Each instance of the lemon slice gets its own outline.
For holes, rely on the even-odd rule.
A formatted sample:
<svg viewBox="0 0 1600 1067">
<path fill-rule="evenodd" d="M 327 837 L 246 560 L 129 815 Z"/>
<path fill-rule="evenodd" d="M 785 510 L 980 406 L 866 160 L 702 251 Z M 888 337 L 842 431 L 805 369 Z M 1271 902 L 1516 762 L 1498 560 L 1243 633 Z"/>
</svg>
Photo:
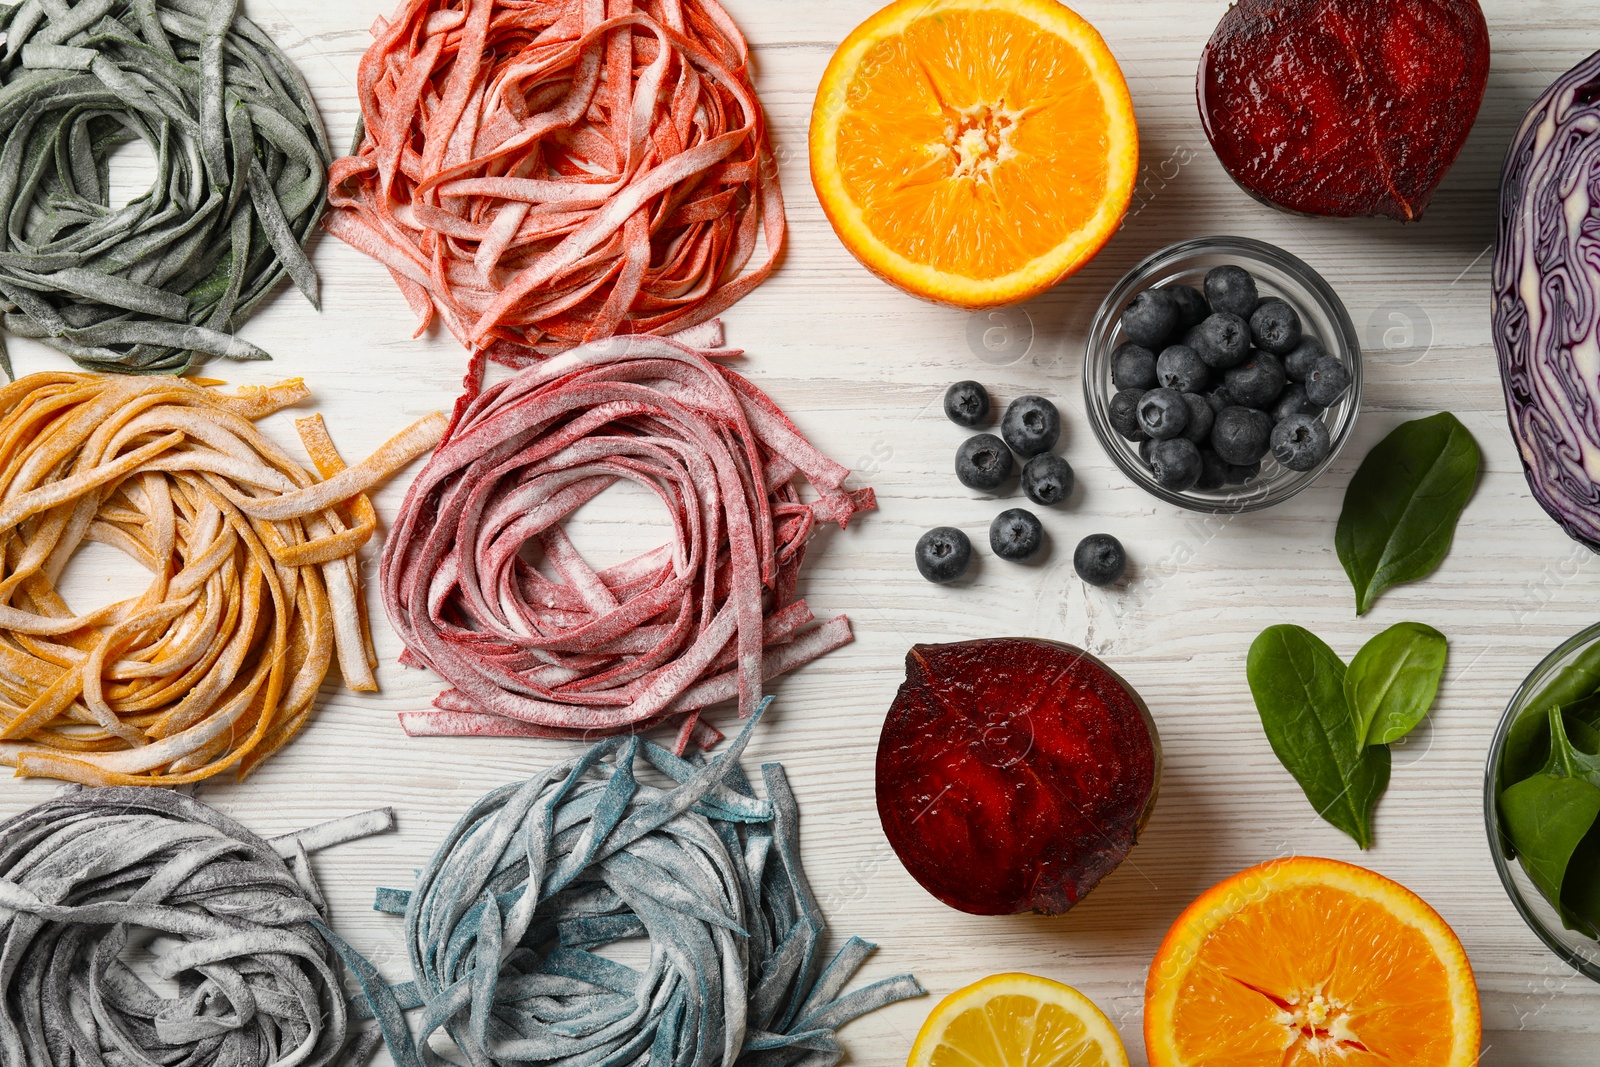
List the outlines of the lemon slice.
<svg viewBox="0 0 1600 1067">
<path fill-rule="evenodd" d="M 1105 1015 L 1081 993 L 1061 983 L 1028 974 L 1008 973 L 990 976 L 949 995 L 934 1008 L 920 1030 L 908 1060 L 908 1067 L 1128 1067 L 1129 1060 L 1114 1028 Z"/>
</svg>

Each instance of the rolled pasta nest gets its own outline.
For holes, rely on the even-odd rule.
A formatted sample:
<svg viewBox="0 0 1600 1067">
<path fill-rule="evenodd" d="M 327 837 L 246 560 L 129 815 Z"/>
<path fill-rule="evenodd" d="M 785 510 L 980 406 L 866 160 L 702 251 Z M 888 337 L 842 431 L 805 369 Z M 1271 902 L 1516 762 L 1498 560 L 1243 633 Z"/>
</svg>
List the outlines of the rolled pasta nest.
<svg viewBox="0 0 1600 1067">
<path fill-rule="evenodd" d="M 462 343 L 511 364 L 618 334 L 672 334 L 711 320 L 768 277 L 786 237 L 784 207 L 764 116 L 750 79 L 747 41 L 717 0 L 404 0 L 393 16 L 374 25 L 375 41 L 362 59 L 358 84 L 365 132 L 351 155 L 332 166 L 328 230 L 389 268 L 424 330 L 436 313 Z"/>
<path fill-rule="evenodd" d="M 380 574 L 385 610 L 407 649 L 402 663 L 432 668 L 452 685 L 433 701 L 439 710 L 402 712 L 402 723 L 411 734 L 592 737 L 643 731 L 669 721 L 678 727 L 677 751 L 714 745 L 722 734 L 701 719 L 702 708 L 736 698 L 741 716 L 752 713 L 767 681 L 851 641 L 850 625 L 843 615 L 819 623 L 796 590 L 807 543 L 819 527 L 876 507 L 872 489 L 846 489 L 847 469 L 818 452 L 763 392 L 704 353 L 664 338 L 640 337 L 593 343 L 538 364 L 460 400 L 447 438 L 413 482 L 383 551 Z M 565 518 L 619 480 L 632 481 L 659 499 L 674 525 L 672 541 L 625 563 L 595 570 L 563 531 Z M 531 541 L 542 551 L 548 575 L 525 552 Z"/>
<path fill-rule="evenodd" d="M 308 471 L 252 424 L 311 395 L 298 379 L 229 396 L 186 379 L 112 377 L 61 372 L 34 374 L 0 390 L 0 761 L 23 775 L 55 777 L 89 784 L 168 785 L 197 781 L 232 767 L 244 775 L 293 737 L 310 716 L 318 689 L 334 657 L 351 689 L 375 690 L 374 658 L 360 589 L 357 554 L 377 525 L 367 490 L 437 443 L 446 423 L 440 414 L 418 421 L 353 468 L 344 466 L 318 415 L 296 422 L 316 472 Z M 85 540 L 115 546 L 151 573 L 142 595 L 78 615 L 55 588 L 69 559 Z"/>
<path fill-rule="evenodd" d="M 51 344 L 88 369 L 138 373 L 181 372 L 204 356 L 266 360 L 267 353 L 232 334 L 286 273 L 315 306 L 318 280 L 302 246 L 324 209 L 330 148 L 304 78 L 266 34 L 237 12 L 236 0 L 26 0 L 0 9 L 5 45 L 0 61 L 0 213 L 9 223 L 0 233 L 0 300 L 6 332 Z M 120 208 L 110 204 L 108 160 L 117 143 L 142 140 L 157 160 L 153 187 Z"/>
<path fill-rule="evenodd" d="M 456 824 L 410 891 L 379 890 L 376 908 L 404 915 L 414 981 L 391 989 L 369 963 L 336 939 L 332 943 L 356 974 L 398 1067 L 444 1063 L 428 1042 L 442 1028 L 471 1064 L 494 1067 L 524 1064 L 649 1064 L 655 1067 L 829 1067 L 843 1056 L 834 1031 L 864 1013 L 925 992 L 909 974 L 845 990 L 874 947 L 852 936 L 829 961 L 824 955 L 825 922 L 800 865 L 798 805 L 780 764 L 763 765 L 765 799 L 759 798 L 738 761 L 761 709 L 715 761 L 683 759 L 638 738 L 608 740 L 526 782 L 514 783 L 487 794 Z M 609 949 L 631 941 L 648 943 L 632 966 Z M 424 1008 L 420 1034 L 413 1039 L 401 1012 Z"/>
<path fill-rule="evenodd" d="M 338 965 L 325 931 L 326 907 L 307 859 L 311 852 L 389 829 L 393 813 L 382 808 L 267 841 L 203 803 L 171 791 L 115 788 L 84 790 L 46 802 L 0 825 L 0 948 L 7 963 L 1 971 L 0 1062 L 21 1067 L 154 1064 L 229 1067 L 331 1067 L 366 1063 L 378 1038 L 375 1029 L 350 1026 Z M 129 965 L 144 958 L 144 973 Z"/>
</svg>

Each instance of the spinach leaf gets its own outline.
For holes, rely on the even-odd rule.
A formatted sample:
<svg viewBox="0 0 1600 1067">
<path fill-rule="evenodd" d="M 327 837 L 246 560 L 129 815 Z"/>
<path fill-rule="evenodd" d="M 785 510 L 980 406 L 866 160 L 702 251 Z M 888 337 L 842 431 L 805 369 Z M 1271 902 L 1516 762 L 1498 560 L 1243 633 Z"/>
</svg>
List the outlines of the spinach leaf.
<svg viewBox="0 0 1600 1067">
<path fill-rule="evenodd" d="M 1354 587 L 1358 615 L 1365 614 L 1381 591 L 1390 586 L 1419 579 L 1433 571 L 1448 553 L 1458 519 L 1472 493 L 1478 477 L 1482 454 L 1470 433 L 1452 413 L 1443 413 L 1402 424 L 1371 450 L 1349 483 L 1334 539 L 1338 556 Z"/>
<path fill-rule="evenodd" d="M 1364 746 L 1389 744 L 1403 738 L 1424 719 L 1436 698 L 1446 662 L 1448 643 L 1444 636 L 1430 626 L 1407 622 L 1395 625 L 1368 641 L 1354 658 L 1344 679 L 1344 693 L 1356 720 L 1358 743 Z"/>
<path fill-rule="evenodd" d="M 1574 718 L 1568 711 L 1563 709 L 1563 720 L 1569 739 L 1575 748 L 1586 755 L 1600 755 L 1600 731 L 1578 718 Z"/>
<path fill-rule="evenodd" d="M 1543 895 L 1561 912 L 1564 923 L 1572 929 L 1575 917 L 1562 902 L 1562 887 L 1575 852 L 1600 818 L 1600 789 L 1583 780 L 1537 775 L 1511 786 L 1500 798 L 1502 832 L 1512 841 L 1522 866 Z"/>
<path fill-rule="evenodd" d="M 1595 824 L 1574 852 L 1567 866 L 1564 878 L 1560 903 L 1563 916 L 1570 928 L 1578 929 L 1592 937 L 1600 938 L 1600 819 Z"/>
<path fill-rule="evenodd" d="M 1596 925 L 1585 918 L 1592 901 L 1600 901 L 1600 890 L 1587 883 L 1595 874 L 1587 852 L 1578 862 L 1585 884 L 1568 888 L 1568 880 L 1580 872 L 1572 870 L 1573 860 L 1600 820 L 1600 757 L 1579 751 L 1570 741 L 1562 712 L 1552 706 L 1547 714 L 1551 753 L 1540 772 L 1507 788 L 1499 798 L 1501 828 L 1527 873 L 1547 899 L 1558 909 L 1566 926 L 1593 934 Z"/>
<path fill-rule="evenodd" d="M 1580 751 L 1572 742 L 1566 726 L 1565 716 L 1558 710 L 1552 709 L 1548 718 L 1552 741 L 1550 756 L 1540 774 L 1547 776 L 1585 780 L 1600 789 L 1600 757 Z"/>
<path fill-rule="evenodd" d="M 1548 711 L 1551 706 L 1560 706 L 1568 716 L 1591 726 L 1600 727 L 1600 642 L 1581 653 L 1572 663 L 1560 669 L 1552 680 L 1531 699 L 1510 728 L 1502 755 L 1498 786 L 1501 790 L 1538 772 L 1548 758 L 1550 737 Z"/>
<path fill-rule="evenodd" d="M 1247 667 L 1248 681 L 1266 733 L 1277 757 L 1297 781 L 1320 816 L 1349 835 L 1365 850 L 1372 844 L 1371 814 L 1390 777 L 1390 753 L 1383 745 L 1364 749 L 1358 740 L 1356 720 L 1344 696 L 1345 665 L 1323 641 L 1299 626 L 1279 625 L 1263 631 L 1251 646 Z"/>
</svg>

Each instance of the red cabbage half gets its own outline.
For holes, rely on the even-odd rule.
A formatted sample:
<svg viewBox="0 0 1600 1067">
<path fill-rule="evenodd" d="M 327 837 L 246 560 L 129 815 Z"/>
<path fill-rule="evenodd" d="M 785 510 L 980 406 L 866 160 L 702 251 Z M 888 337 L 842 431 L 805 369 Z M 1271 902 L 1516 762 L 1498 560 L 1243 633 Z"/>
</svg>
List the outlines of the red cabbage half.
<svg viewBox="0 0 1600 1067">
<path fill-rule="evenodd" d="M 1573 538 L 1600 550 L 1600 55 L 1598 51 L 1559 79 L 1533 104 L 1514 137 L 1504 166 L 1500 197 L 1500 223 L 1493 270 L 1493 328 L 1511 427 L 1533 495 Z"/>
</svg>

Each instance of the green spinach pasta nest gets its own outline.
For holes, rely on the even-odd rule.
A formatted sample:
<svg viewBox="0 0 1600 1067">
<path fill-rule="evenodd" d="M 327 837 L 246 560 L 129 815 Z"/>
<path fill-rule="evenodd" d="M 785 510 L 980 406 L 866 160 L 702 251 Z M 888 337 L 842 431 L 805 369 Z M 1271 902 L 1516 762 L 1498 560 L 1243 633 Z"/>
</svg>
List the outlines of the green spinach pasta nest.
<svg viewBox="0 0 1600 1067">
<path fill-rule="evenodd" d="M 0 308 L 6 333 L 51 344 L 86 369 L 127 373 L 181 373 L 204 358 L 266 359 L 267 353 L 232 334 L 285 273 L 315 306 L 318 280 L 302 245 L 324 209 L 330 148 L 308 87 L 290 61 L 263 31 L 238 13 L 236 0 L 29 0 L 0 10 L 5 49 L 0 64 Z M 157 178 L 148 192 L 115 209 L 108 200 L 108 158 L 118 143 L 143 140 L 157 160 Z"/>
</svg>

